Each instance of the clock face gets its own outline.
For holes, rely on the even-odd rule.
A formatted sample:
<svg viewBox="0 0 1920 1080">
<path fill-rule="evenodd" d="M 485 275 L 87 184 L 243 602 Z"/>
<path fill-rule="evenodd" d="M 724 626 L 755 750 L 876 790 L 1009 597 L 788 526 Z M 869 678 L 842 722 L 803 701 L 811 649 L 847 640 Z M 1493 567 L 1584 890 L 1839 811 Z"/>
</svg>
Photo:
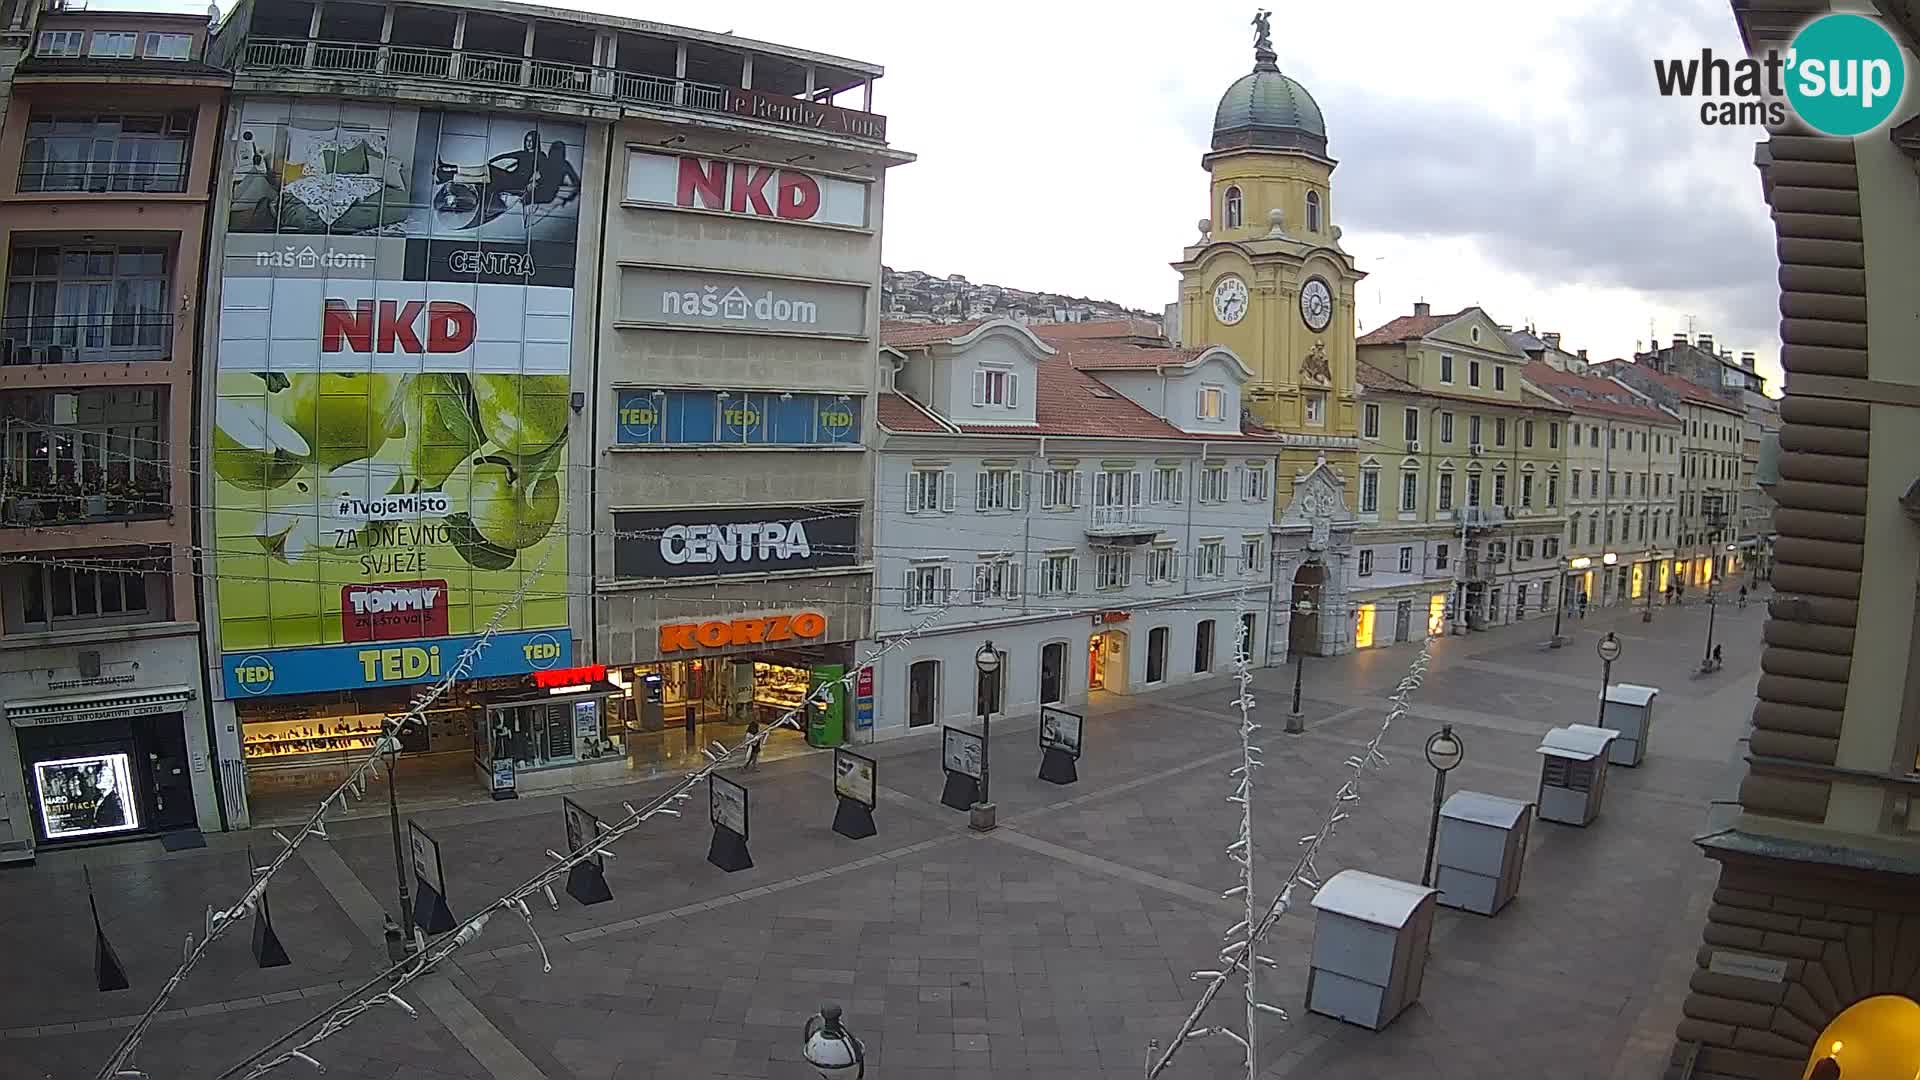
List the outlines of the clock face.
<svg viewBox="0 0 1920 1080">
<path fill-rule="evenodd" d="M 1244 318 L 1248 307 L 1248 290 L 1244 282 L 1238 277 L 1229 275 L 1221 278 L 1216 284 L 1213 293 L 1213 304 L 1216 317 L 1225 325 L 1235 325 Z"/>
<path fill-rule="evenodd" d="M 1300 294 L 1300 306 L 1302 318 L 1308 328 L 1316 332 L 1322 331 L 1330 324 L 1333 313 L 1333 300 L 1329 286 L 1325 280 L 1317 276 L 1308 279 L 1302 287 Z"/>
</svg>

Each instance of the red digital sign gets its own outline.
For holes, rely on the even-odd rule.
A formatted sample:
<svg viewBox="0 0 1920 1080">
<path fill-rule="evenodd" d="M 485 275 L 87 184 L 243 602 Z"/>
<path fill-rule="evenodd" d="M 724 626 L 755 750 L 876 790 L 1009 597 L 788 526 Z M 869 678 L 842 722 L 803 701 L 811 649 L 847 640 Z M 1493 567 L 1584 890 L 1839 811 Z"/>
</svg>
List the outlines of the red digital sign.
<svg viewBox="0 0 1920 1080">
<path fill-rule="evenodd" d="M 532 672 L 536 687 L 545 689 L 584 686 L 604 680 L 606 673 L 606 664 L 597 664 L 578 667 Z"/>
</svg>

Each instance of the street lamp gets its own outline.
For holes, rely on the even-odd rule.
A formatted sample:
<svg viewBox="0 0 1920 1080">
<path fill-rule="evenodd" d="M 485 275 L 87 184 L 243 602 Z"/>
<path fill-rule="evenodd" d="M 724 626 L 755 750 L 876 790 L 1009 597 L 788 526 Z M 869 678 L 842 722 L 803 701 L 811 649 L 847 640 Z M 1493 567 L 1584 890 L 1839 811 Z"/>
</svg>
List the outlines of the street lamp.
<svg viewBox="0 0 1920 1080">
<path fill-rule="evenodd" d="M 1642 585 L 1646 599 L 1646 603 L 1642 616 L 1642 623 L 1651 623 L 1653 619 L 1653 596 L 1657 578 L 1655 553 L 1653 548 L 1649 548 L 1644 579 Z"/>
<path fill-rule="evenodd" d="M 397 754 L 400 748 L 400 733 L 412 719 L 410 715 L 402 718 L 385 737 L 386 745 L 385 761 L 388 795 L 390 830 L 397 883 L 400 913 L 401 955 L 392 957 L 396 962 L 413 952 L 414 932 L 412 906 L 404 856 L 397 802 L 396 769 Z M 390 936 L 388 947 L 391 954 L 394 950 L 394 943 Z"/>
<path fill-rule="evenodd" d="M 1294 677 L 1292 692 L 1291 709 L 1286 720 L 1285 732 L 1295 734 L 1304 733 L 1302 706 L 1302 671 L 1305 651 L 1297 648 L 1290 632 L 1288 646 L 1293 659 Z M 1316 610 L 1312 600 L 1303 598 L 1293 603 L 1294 612 L 1304 616 L 1311 616 Z"/>
<path fill-rule="evenodd" d="M 1610 682 L 1611 665 L 1621 655 L 1622 647 L 1614 632 L 1609 631 L 1597 645 L 1597 653 L 1603 661 L 1603 681 L 1595 726 L 1604 727 L 1606 695 Z"/>
<path fill-rule="evenodd" d="M 1700 670 L 1703 674 L 1710 673 L 1716 669 L 1714 640 L 1715 620 L 1717 609 L 1717 591 L 1711 581 L 1707 591 L 1707 597 L 1709 608 L 1709 621 L 1707 631 L 1705 650 Z"/>
<path fill-rule="evenodd" d="M 996 827 L 996 809 L 990 799 L 990 715 L 993 695 L 989 695 L 989 686 L 998 687 L 995 682 L 1001 663 L 1000 655 L 990 640 L 985 641 L 974 657 L 978 675 L 977 695 L 981 730 L 981 755 L 978 800 L 971 808 L 969 827 L 977 831 L 989 831 Z"/>
<path fill-rule="evenodd" d="M 803 1058 L 825 1080 L 848 1077 L 858 1080 L 864 1076 L 864 1044 L 841 1024 L 842 1009 L 835 1004 L 825 1004 L 817 1015 L 809 1019 L 804 1031 Z"/>
<path fill-rule="evenodd" d="M 1462 762 L 1464 755 L 1464 744 L 1454 732 L 1451 724 L 1443 724 L 1441 728 L 1426 741 L 1424 750 L 1426 759 L 1435 772 L 1432 809 L 1428 842 L 1423 866 L 1422 885 L 1431 887 L 1440 816 L 1444 799 L 1447 774 Z"/>
</svg>

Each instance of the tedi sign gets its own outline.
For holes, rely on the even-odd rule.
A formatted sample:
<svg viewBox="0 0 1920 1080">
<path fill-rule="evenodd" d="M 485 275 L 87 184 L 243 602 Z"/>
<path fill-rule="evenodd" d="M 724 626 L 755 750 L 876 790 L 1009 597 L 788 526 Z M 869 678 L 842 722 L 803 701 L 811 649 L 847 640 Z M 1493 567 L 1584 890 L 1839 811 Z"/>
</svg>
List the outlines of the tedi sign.
<svg viewBox="0 0 1920 1080">
<path fill-rule="evenodd" d="M 843 178 L 814 174 L 779 165 L 634 150 L 628 153 L 627 201 L 678 209 L 766 218 L 781 222 L 866 228 L 869 184 Z"/>
<path fill-rule="evenodd" d="M 676 578 L 824 569 L 857 563 L 859 507 L 816 507 L 783 506 L 758 508 L 693 508 L 681 510 L 615 512 L 614 574 L 623 578 Z"/>
</svg>

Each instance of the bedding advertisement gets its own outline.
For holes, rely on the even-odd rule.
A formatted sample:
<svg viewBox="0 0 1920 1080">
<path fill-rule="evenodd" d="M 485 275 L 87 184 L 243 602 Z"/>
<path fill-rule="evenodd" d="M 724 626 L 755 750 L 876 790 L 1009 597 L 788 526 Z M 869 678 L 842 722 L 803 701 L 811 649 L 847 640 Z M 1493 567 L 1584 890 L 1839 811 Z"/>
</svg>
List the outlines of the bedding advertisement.
<svg viewBox="0 0 1920 1080">
<path fill-rule="evenodd" d="M 215 421 L 206 458 L 211 464 L 224 684 L 234 698 L 432 681 L 450 668 L 464 646 L 524 584 L 478 674 L 507 675 L 569 665 L 566 545 L 573 299 L 585 133 L 579 124 L 350 102 L 254 99 L 240 104 L 232 132 L 231 206 L 223 249 Z"/>
</svg>

